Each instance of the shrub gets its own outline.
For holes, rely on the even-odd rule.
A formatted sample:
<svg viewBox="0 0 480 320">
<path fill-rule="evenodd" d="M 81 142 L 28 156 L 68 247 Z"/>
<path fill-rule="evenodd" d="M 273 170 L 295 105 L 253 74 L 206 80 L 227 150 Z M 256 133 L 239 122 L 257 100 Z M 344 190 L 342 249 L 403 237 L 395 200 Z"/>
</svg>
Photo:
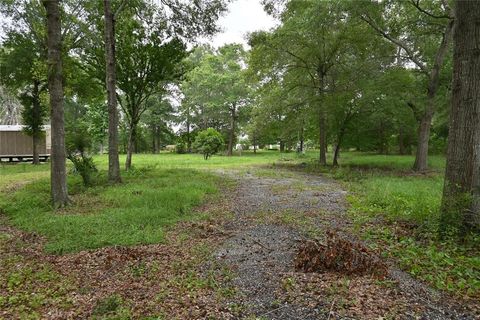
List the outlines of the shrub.
<svg viewBox="0 0 480 320">
<path fill-rule="evenodd" d="M 84 186 L 88 186 L 92 184 L 91 183 L 92 174 L 97 171 L 94 163 L 92 157 L 88 153 L 88 151 L 91 147 L 91 139 L 87 131 L 85 126 L 79 125 L 78 126 L 71 128 L 66 137 L 66 142 L 67 158 L 73 163 L 74 169 L 73 171 L 81 175 Z"/>
<path fill-rule="evenodd" d="M 185 143 L 181 142 L 178 142 L 175 147 L 175 150 L 177 154 L 184 154 L 188 151 L 187 150 Z"/>
<path fill-rule="evenodd" d="M 221 149 L 224 144 L 223 136 L 216 130 L 212 128 L 209 128 L 203 131 L 198 134 L 196 138 L 193 146 L 196 151 L 203 154 L 206 161 L 212 155 L 217 153 Z"/>
<path fill-rule="evenodd" d="M 73 163 L 74 167 L 74 172 L 79 173 L 82 179 L 84 186 L 91 186 L 92 174 L 98 171 L 93 161 L 92 157 L 83 153 L 68 153 L 68 159 Z"/>
</svg>

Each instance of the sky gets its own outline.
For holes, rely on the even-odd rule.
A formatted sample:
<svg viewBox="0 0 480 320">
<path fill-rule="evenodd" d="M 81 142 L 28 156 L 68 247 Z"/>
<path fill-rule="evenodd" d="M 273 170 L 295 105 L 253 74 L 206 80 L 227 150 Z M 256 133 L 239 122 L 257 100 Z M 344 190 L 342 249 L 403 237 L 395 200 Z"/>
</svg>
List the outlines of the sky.
<svg viewBox="0 0 480 320">
<path fill-rule="evenodd" d="M 228 43 L 243 43 L 246 47 L 247 43 L 245 38 L 246 34 L 253 31 L 264 30 L 268 30 L 276 25 L 275 19 L 267 14 L 264 10 L 259 0 L 235 0 L 229 4 L 228 11 L 219 21 L 222 31 L 212 38 L 204 41 L 209 43 L 215 47 L 219 47 Z"/>
<path fill-rule="evenodd" d="M 219 19 L 219 23 L 222 29 L 223 30 L 210 39 L 205 39 L 200 41 L 209 43 L 216 48 L 228 43 L 241 43 L 247 46 L 247 42 L 245 39 L 246 34 L 253 31 L 264 30 L 268 30 L 276 25 L 276 20 L 265 12 L 261 4 L 261 0 L 233 0 L 228 7 L 228 12 L 224 16 Z M 6 22 L 5 17 L 1 16 L 0 17 L 1 22 Z M 0 28 L 0 39 L 3 34 L 2 28 Z"/>
</svg>

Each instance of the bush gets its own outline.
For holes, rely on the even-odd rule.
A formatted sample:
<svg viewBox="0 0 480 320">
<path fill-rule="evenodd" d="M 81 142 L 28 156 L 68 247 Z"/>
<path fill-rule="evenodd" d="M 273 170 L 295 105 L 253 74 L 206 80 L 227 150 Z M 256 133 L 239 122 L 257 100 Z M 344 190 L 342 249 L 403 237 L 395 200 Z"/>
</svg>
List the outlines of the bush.
<svg viewBox="0 0 480 320">
<path fill-rule="evenodd" d="M 196 151 L 203 154 L 206 161 L 212 155 L 217 153 L 221 149 L 224 144 L 223 136 L 216 130 L 212 128 L 208 128 L 207 130 L 202 131 L 198 134 L 196 138 L 193 146 Z"/>
<path fill-rule="evenodd" d="M 178 142 L 175 147 L 175 150 L 177 154 L 184 154 L 188 151 L 187 150 L 185 143 L 181 142 Z"/>
<path fill-rule="evenodd" d="M 73 163 L 74 167 L 74 172 L 79 173 L 82 178 L 83 183 L 86 187 L 91 185 L 92 175 L 95 172 L 97 172 L 97 169 L 93 161 L 92 157 L 87 155 L 83 153 L 78 153 L 74 154 L 70 153 L 68 155 L 68 159 Z"/>
<path fill-rule="evenodd" d="M 73 164 L 74 168 L 74 172 L 81 175 L 84 186 L 91 186 L 92 174 L 97 171 L 92 158 L 87 152 L 91 147 L 91 138 L 88 133 L 85 126 L 79 125 L 75 127 L 71 127 L 66 137 L 66 143 L 67 157 Z"/>
</svg>

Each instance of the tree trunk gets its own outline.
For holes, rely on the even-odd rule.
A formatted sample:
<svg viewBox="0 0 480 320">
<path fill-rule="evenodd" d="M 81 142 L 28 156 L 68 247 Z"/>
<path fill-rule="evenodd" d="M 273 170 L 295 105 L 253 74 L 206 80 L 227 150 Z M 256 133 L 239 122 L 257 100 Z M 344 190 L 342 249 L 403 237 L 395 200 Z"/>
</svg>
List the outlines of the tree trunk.
<svg viewBox="0 0 480 320">
<path fill-rule="evenodd" d="M 192 153 L 192 143 L 191 138 L 190 125 L 190 121 L 188 118 L 186 123 L 187 131 L 187 149 L 188 153 Z"/>
<path fill-rule="evenodd" d="M 340 149 L 340 144 L 336 144 L 335 147 L 333 161 L 333 166 L 338 166 L 339 164 L 338 165 L 338 160 Z"/>
<path fill-rule="evenodd" d="M 33 158 L 32 162 L 35 166 L 36 165 L 40 164 L 38 147 L 40 140 L 41 135 L 40 137 L 38 134 L 33 134 L 32 139 L 32 144 Z"/>
<path fill-rule="evenodd" d="M 282 154 L 285 150 L 285 145 L 284 141 L 281 140 L 280 143 L 280 151 Z"/>
<path fill-rule="evenodd" d="M 34 81 L 33 91 L 32 94 L 33 98 L 32 102 L 33 108 L 33 120 L 34 122 L 32 136 L 32 147 L 33 155 L 32 164 L 36 165 L 40 164 L 38 147 L 40 140 L 41 135 L 42 137 L 42 121 L 40 95 L 39 89 L 39 85 L 40 85 L 38 81 Z"/>
<path fill-rule="evenodd" d="M 333 166 L 338 166 L 338 161 L 340 149 L 345 133 L 345 127 L 341 127 L 340 131 L 337 138 L 337 142 L 335 146 L 333 161 Z"/>
<path fill-rule="evenodd" d="M 110 183 L 117 183 L 121 182 L 120 168 L 118 146 L 118 115 L 116 91 L 116 69 L 115 46 L 114 15 L 111 10 L 111 5 L 110 0 L 104 0 L 105 37 L 106 78 L 106 84 L 108 104 L 109 123 L 108 124 L 108 150 L 109 158 L 108 179 Z"/>
<path fill-rule="evenodd" d="M 327 147 L 326 140 L 326 120 L 325 113 L 323 109 L 324 108 L 320 108 L 319 113 L 319 144 L 320 148 L 319 161 L 320 165 L 325 166 L 326 166 L 327 163 L 326 158 L 326 151 Z"/>
<path fill-rule="evenodd" d="M 433 112 L 428 112 L 429 110 L 426 110 L 425 114 L 422 116 L 418 130 L 418 137 L 416 154 L 415 161 L 413 168 L 414 171 L 422 172 L 428 170 L 428 149 L 430 133 L 431 122 L 433 117 Z M 430 104 L 434 104 L 433 100 L 429 99 L 427 103 Z M 429 109 L 432 107 L 427 107 Z"/>
<path fill-rule="evenodd" d="M 454 37 L 453 75 L 452 92 L 452 100 L 450 114 L 447 160 L 444 188 L 441 211 L 441 234 L 444 236 L 452 230 L 462 236 L 473 230 L 480 232 L 480 57 L 478 45 L 480 41 L 480 1 L 460 1 L 456 0 L 456 15 Z"/>
<path fill-rule="evenodd" d="M 402 127 L 400 127 L 399 130 L 398 142 L 399 144 L 399 154 L 401 155 L 405 155 L 406 153 L 404 132 Z"/>
<path fill-rule="evenodd" d="M 160 135 L 161 131 L 160 128 L 157 128 L 156 131 L 155 141 L 156 145 L 155 153 L 157 154 L 160 153 L 161 145 L 161 140 Z"/>
<path fill-rule="evenodd" d="M 449 46 L 453 25 L 453 21 L 450 21 L 445 29 L 441 43 L 437 51 L 431 73 L 430 72 L 427 94 L 427 103 L 425 111 L 420 121 L 418 132 L 418 140 L 416 156 L 413 170 L 421 172 L 428 170 L 428 151 L 430 132 L 431 123 L 435 110 L 435 97 L 438 90 L 440 79 L 440 74 L 442 65 Z"/>
<path fill-rule="evenodd" d="M 157 133 L 156 135 L 157 130 L 155 126 L 153 126 L 152 129 L 152 146 L 151 144 L 152 149 L 152 153 L 155 154 L 157 153 Z"/>
<path fill-rule="evenodd" d="M 299 137 L 299 152 L 302 153 L 304 152 L 304 129 L 303 124 L 302 122 L 302 126 L 300 130 Z"/>
<path fill-rule="evenodd" d="M 59 0 L 43 0 L 47 15 L 47 34 L 48 56 L 48 85 L 50 97 L 52 146 L 51 153 L 51 195 L 54 208 L 65 207 L 69 202 L 67 187 L 66 166 L 65 134 L 64 127 L 64 109 L 63 105 L 64 99 L 62 62 L 61 23 L 60 19 L 61 15 L 59 5 Z"/>
<path fill-rule="evenodd" d="M 132 156 L 134 149 L 136 137 L 136 124 L 135 124 L 130 127 L 127 148 L 127 155 L 126 160 L 125 167 L 127 171 L 131 169 L 132 161 Z"/>
<path fill-rule="evenodd" d="M 232 156 L 233 154 L 233 146 L 235 135 L 236 115 L 236 107 L 233 107 L 231 110 L 231 122 L 229 136 L 228 147 L 227 154 L 228 156 Z"/>
</svg>

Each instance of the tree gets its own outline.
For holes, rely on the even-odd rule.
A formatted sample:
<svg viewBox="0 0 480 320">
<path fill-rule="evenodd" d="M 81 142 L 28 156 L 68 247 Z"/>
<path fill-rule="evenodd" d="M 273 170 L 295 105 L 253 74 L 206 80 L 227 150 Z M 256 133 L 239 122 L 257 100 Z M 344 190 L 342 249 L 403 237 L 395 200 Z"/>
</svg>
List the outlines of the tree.
<svg viewBox="0 0 480 320">
<path fill-rule="evenodd" d="M 167 122 L 173 121 L 174 115 L 173 117 L 174 110 L 172 105 L 168 99 L 160 95 L 151 97 L 146 103 L 148 105 L 146 113 L 144 115 L 143 123 L 149 128 L 151 137 L 152 149 L 152 153 L 159 153 L 163 143 L 170 141 L 172 134 Z"/>
<path fill-rule="evenodd" d="M 35 2 L 29 5 L 17 3 L 13 4 L 4 3 L 1 8 L 5 14 L 13 14 L 13 16 L 22 27 L 11 26 L 7 29 L 6 40 L 3 44 L 1 72 L 2 83 L 8 87 L 17 97 L 22 104 L 23 108 L 21 112 L 22 124 L 26 126 L 25 129 L 26 134 L 32 137 L 33 164 L 40 164 L 39 157 L 38 146 L 43 135 L 43 128 L 47 115 L 47 107 L 42 101 L 41 96 L 46 90 L 45 64 L 46 56 L 46 46 L 43 35 L 45 27 L 44 9 L 39 3 Z M 17 5 L 22 8 L 16 11 L 12 10 L 11 5 Z"/>
<path fill-rule="evenodd" d="M 308 132 L 310 136 L 318 141 L 319 149 L 319 164 L 326 165 L 326 152 L 329 141 L 336 145 L 336 160 L 345 135 L 358 106 L 347 101 L 345 97 L 358 101 L 357 95 L 365 95 L 362 88 L 366 80 L 392 60 L 388 55 L 392 52 L 392 46 L 386 46 L 372 37 L 373 32 L 348 13 L 349 2 L 343 1 L 288 1 L 279 16 L 282 24 L 270 33 L 261 32 L 252 34 L 249 41 L 253 48 L 249 65 L 260 86 L 264 102 L 259 105 L 270 109 L 272 116 L 276 114 L 277 120 L 272 119 L 283 136 L 279 143 L 282 149 L 286 136 L 297 140 L 301 146 L 305 139 L 306 129 L 316 128 L 315 136 Z M 264 1 L 270 6 L 272 1 Z"/>
<path fill-rule="evenodd" d="M 40 143 L 40 139 L 44 136 L 43 128 L 47 115 L 47 109 L 40 99 L 39 86 L 39 82 L 35 81 L 30 95 L 27 91 L 20 98 L 24 107 L 21 112 L 22 119 L 22 123 L 24 126 L 24 131 L 28 135 L 32 137 L 33 164 L 40 164 L 38 147 Z"/>
<path fill-rule="evenodd" d="M 66 174 L 66 158 L 63 103 L 64 103 L 62 60 L 62 39 L 59 0 L 43 0 L 47 15 L 47 36 L 48 58 L 48 86 L 50 98 L 52 146 L 51 155 L 51 193 L 54 208 L 64 207 L 69 203 Z"/>
<path fill-rule="evenodd" d="M 423 109 L 416 111 L 418 115 L 418 135 L 417 150 L 413 169 L 417 171 L 424 171 L 428 169 L 428 149 L 431 124 L 436 108 L 435 99 L 440 83 L 440 76 L 444 61 L 448 53 L 453 24 L 453 15 L 447 1 L 429 1 L 425 7 L 417 0 L 404 1 L 406 2 L 390 1 L 385 1 L 381 3 L 361 4 L 361 19 L 368 23 L 378 34 L 399 48 L 409 61 L 414 64 L 422 75 L 427 78 L 426 93 L 426 104 Z"/>
<path fill-rule="evenodd" d="M 459 232 L 461 236 L 465 236 L 467 232 L 475 230 L 480 233 L 480 56 L 478 52 L 478 44 L 480 40 L 480 2 L 474 1 L 464 1 L 456 0 L 455 5 L 455 24 L 453 40 L 454 44 L 452 98 L 450 115 L 448 145 L 446 172 L 441 212 L 441 232 L 444 236 L 450 231 Z"/>
<path fill-rule="evenodd" d="M 121 14 L 112 16 L 112 12 L 107 12 L 108 19 L 105 31 L 108 29 L 110 45 L 104 48 L 113 52 L 111 45 L 114 41 L 116 47 L 117 89 L 117 98 L 127 123 L 128 135 L 127 159 L 125 164 L 127 171 L 131 166 L 132 156 L 135 146 L 137 131 L 137 127 L 142 115 L 146 110 L 145 103 L 150 96 L 163 93 L 169 90 L 168 85 L 176 80 L 181 73 L 177 65 L 184 58 L 186 49 L 184 41 L 194 39 L 202 35 L 209 35 L 218 31 L 217 20 L 220 14 L 226 10 L 226 1 L 222 0 L 190 1 L 164 0 L 155 2 L 141 0 L 123 1 L 118 1 L 117 13 L 121 7 Z M 90 44 L 82 53 L 87 61 L 92 75 L 99 79 L 106 80 L 106 64 L 104 59 L 112 54 L 96 49 L 99 36 L 99 30 L 104 30 L 102 23 L 98 18 L 99 14 L 98 1 L 87 1 L 90 13 L 83 23 L 88 31 Z M 116 18 L 120 21 L 114 28 Z M 104 6 L 104 11 L 110 7 Z M 96 27 L 90 31 L 92 25 Z"/>
<path fill-rule="evenodd" d="M 45 114 L 47 106 L 42 97 L 47 88 L 47 65 L 46 20 L 45 9 L 41 1 L 12 0 L 0 2 L 0 10 L 3 15 L 8 16 L 11 20 L 5 27 L 5 40 L 3 44 L 2 57 L 2 82 L 23 102 L 23 122 L 27 126 L 26 133 L 32 136 L 33 148 L 33 162 L 38 164 L 38 139 L 43 135 L 42 126 L 46 120 Z M 82 7 L 77 1 L 69 0 L 64 0 L 62 9 L 60 13 L 64 26 L 61 31 L 64 70 L 66 84 L 72 79 L 68 78 L 70 68 L 76 68 L 67 54 L 70 50 L 80 47 L 81 39 L 80 29 L 77 25 L 78 17 L 82 15 Z"/>
<path fill-rule="evenodd" d="M 198 115 L 197 120 L 198 126 L 203 129 L 209 126 L 214 127 L 219 130 L 225 129 L 228 140 L 227 153 L 230 157 L 233 152 L 241 109 L 249 104 L 249 93 L 250 89 L 245 77 L 245 52 L 242 46 L 237 44 L 230 44 L 222 47 L 215 51 L 206 51 L 199 61 L 198 66 L 186 74 L 186 79 L 182 85 L 182 91 L 185 96 L 184 101 L 190 107 L 194 107 Z"/>
<path fill-rule="evenodd" d="M 118 85 L 123 93 L 119 101 L 128 123 L 129 135 L 125 168 L 130 170 L 137 131 L 137 127 L 142 115 L 148 109 L 146 102 L 152 95 L 165 94 L 169 84 L 176 80 L 180 75 L 180 71 L 177 66 L 180 61 L 184 58 L 186 49 L 184 43 L 178 38 L 169 39 L 167 32 L 161 25 L 153 22 L 147 24 L 143 23 L 143 19 L 132 19 L 128 23 L 124 23 L 119 31 L 122 36 L 117 38 L 121 51 L 118 56 Z M 147 13 L 145 19 L 153 19 L 153 12 Z"/>
<path fill-rule="evenodd" d="M 108 139 L 109 137 L 108 150 L 109 163 L 108 170 L 108 178 L 111 183 L 117 183 L 121 182 L 118 148 L 118 116 L 116 90 L 116 69 L 115 46 L 115 14 L 112 13 L 110 0 L 103 0 L 104 8 L 105 32 L 105 51 L 106 73 L 106 83 L 108 106 Z"/>
<path fill-rule="evenodd" d="M 198 152 L 203 154 L 206 161 L 212 155 L 217 153 L 221 149 L 224 144 L 223 136 L 216 130 L 212 128 L 207 128 L 209 129 L 199 132 L 193 145 L 194 149 Z"/>
</svg>

